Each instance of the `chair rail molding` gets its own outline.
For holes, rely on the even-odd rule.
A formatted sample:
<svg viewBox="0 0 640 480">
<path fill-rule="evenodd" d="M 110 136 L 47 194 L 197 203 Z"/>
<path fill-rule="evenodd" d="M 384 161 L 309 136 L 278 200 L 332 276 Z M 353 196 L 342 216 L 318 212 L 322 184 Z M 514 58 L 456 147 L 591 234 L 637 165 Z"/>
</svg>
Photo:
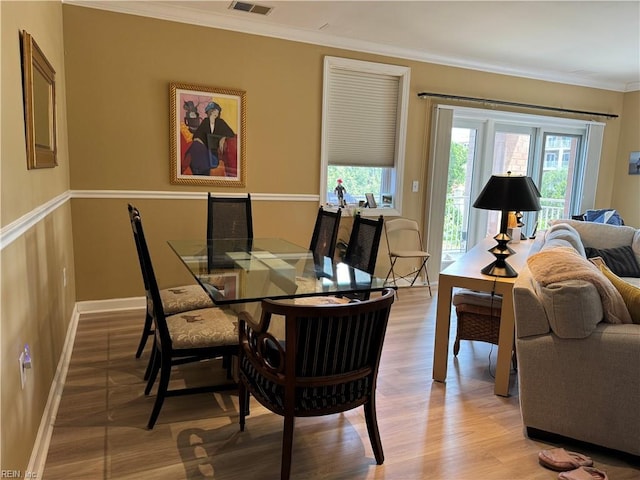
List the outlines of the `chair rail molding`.
<svg viewBox="0 0 640 480">
<path fill-rule="evenodd" d="M 5 226 L 0 229 L 0 250 L 4 250 L 3 249 L 25 233 L 25 232 L 38 223 L 58 208 L 67 202 L 71 197 L 70 191 L 66 191 L 34 209 L 26 214 Z"/>
<path fill-rule="evenodd" d="M 0 229 L 0 251 L 8 246 L 43 219 L 72 198 L 91 199 L 159 199 L 187 200 L 206 199 L 208 192 L 162 191 L 119 190 L 68 190 L 32 210 L 26 214 Z M 251 193 L 252 200 L 261 201 L 308 202 L 320 202 L 320 194 L 291 194 L 269 193 Z M 215 192 L 215 195 L 233 197 L 245 192 L 239 192 L 231 193 L 225 192 Z"/>
</svg>

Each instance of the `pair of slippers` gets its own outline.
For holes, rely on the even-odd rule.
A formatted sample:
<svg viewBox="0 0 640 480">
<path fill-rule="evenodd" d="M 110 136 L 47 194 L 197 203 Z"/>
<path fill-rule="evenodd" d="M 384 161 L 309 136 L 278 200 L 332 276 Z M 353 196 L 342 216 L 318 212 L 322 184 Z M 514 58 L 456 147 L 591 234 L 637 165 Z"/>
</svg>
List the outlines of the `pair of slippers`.
<svg viewBox="0 0 640 480">
<path fill-rule="evenodd" d="M 558 478 L 561 480 L 608 480 L 606 473 L 594 467 L 592 459 L 579 453 L 568 451 L 562 448 L 553 448 L 555 449 L 544 450 L 540 451 L 538 455 L 539 463 L 543 466 L 552 470 L 561 472 Z"/>
</svg>

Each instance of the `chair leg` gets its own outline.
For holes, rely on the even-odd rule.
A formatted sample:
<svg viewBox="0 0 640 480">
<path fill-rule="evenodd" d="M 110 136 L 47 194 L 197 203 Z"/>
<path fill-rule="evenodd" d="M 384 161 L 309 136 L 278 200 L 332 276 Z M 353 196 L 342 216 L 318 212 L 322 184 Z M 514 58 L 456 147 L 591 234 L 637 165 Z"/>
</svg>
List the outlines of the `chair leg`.
<svg viewBox="0 0 640 480">
<path fill-rule="evenodd" d="M 161 366 L 161 353 L 156 347 L 155 352 L 153 359 L 150 359 L 151 365 L 151 369 L 145 390 L 145 395 L 149 395 Z"/>
<path fill-rule="evenodd" d="M 418 271 L 411 284 L 412 285 L 413 285 L 415 281 L 421 273 L 422 270 L 424 270 L 427 285 L 429 290 L 430 296 L 432 298 L 432 294 L 430 282 L 428 274 L 427 265 L 428 258 L 423 261 L 421 266 L 418 270 Z"/>
<path fill-rule="evenodd" d="M 426 283 L 427 281 L 428 289 L 429 289 L 430 297 L 432 297 L 432 294 L 430 282 L 428 272 L 426 265 L 425 265 Z"/>
<path fill-rule="evenodd" d="M 154 362 L 156 355 L 156 347 L 155 338 L 154 341 L 152 345 L 152 348 L 148 363 L 143 378 L 143 380 L 148 380 L 152 371 Z"/>
<path fill-rule="evenodd" d="M 385 279 L 384 284 L 387 284 L 390 274 L 395 288 L 395 294 L 398 299 L 399 297 L 399 290 L 397 286 L 397 282 L 396 277 L 394 270 L 394 266 L 397 260 L 397 257 L 391 258 L 390 256 L 390 268 Z"/>
<path fill-rule="evenodd" d="M 289 480 L 291 468 L 292 447 L 293 441 L 293 434 L 295 419 L 294 415 L 285 415 L 284 420 L 283 442 L 282 449 L 281 472 L 281 480 Z"/>
<path fill-rule="evenodd" d="M 246 387 L 241 379 L 238 383 L 238 397 L 239 419 L 240 431 L 243 432 L 245 427 L 245 417 L 247 413 L 248 401 L 248 397 Z"/>
<path fill-rule="evenodd" d="M 158 417 L 165 398 L 168 388 L 171 370 L 171 360 L 162 358 L 161 362 L 162 364 L 160 368 L 160 380 L 153 409 L 147 425 L 147 429 L 153 429 L 154 426 Z"/>
<path fill-rule="evenodd" d="M 140 358 L 146 344 L 147 340 L 149 336 L 152 332 L 152 317 L 147 311 L 146 315 L 145 322 L 142 334 L 135 356 L 135 358 Z"/>
<path fill-rule="evenodd" d="M 384 463 L 384 455 L 380 436 L 377 421 L 374 392 L 372 394 L 370 400 L 364 404 L 364 410 L 366 423 L 369 437 L 377 464 L 380 465 Z"/>
</svg>

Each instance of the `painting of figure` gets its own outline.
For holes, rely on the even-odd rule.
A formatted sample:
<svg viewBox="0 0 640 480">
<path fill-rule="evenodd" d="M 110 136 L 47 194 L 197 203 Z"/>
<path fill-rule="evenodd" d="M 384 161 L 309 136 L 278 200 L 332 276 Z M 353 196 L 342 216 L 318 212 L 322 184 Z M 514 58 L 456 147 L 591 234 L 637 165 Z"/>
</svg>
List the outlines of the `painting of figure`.
<svg viewBox="0 0 640 480">
<path fill-rule="evenodd" d="M 171 183 L 225 186 L 245 186 L 246 171 L 245 152 L 245 118 L 246 100 L 244 91 L 171 83 L 170 87 L 171 129 Z"/>
</svg>

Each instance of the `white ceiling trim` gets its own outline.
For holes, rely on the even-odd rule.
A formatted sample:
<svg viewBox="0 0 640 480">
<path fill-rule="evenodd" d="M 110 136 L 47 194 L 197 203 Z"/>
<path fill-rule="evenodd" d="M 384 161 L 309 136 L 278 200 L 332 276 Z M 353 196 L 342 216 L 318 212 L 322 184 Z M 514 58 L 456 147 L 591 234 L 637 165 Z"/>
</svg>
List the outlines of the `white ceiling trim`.
<svg viewBox="0 0 640 480">
<path fill-rule="evenodd" d="M 64 3 L 74 5 L 170 21 L 264 36 L 373 54 L 486 72 L 579 86 L 624 92 L 640 90 L 640 81 L 628 84 L 616 82 L 601 82 L 578 75 L 550 73 L 542 71 L 514 68 L 464 60 L 429 54 L 429 52 L 397 48 L 371 42 L 361 41 L 305 30 L 282 27 L 240 19 L 236 17 L 209 13 L 193 9 L 176 7 L 175 3 L 166 6 L 156 3 L 109 1 L 63 0 Z"/>
</svg>

